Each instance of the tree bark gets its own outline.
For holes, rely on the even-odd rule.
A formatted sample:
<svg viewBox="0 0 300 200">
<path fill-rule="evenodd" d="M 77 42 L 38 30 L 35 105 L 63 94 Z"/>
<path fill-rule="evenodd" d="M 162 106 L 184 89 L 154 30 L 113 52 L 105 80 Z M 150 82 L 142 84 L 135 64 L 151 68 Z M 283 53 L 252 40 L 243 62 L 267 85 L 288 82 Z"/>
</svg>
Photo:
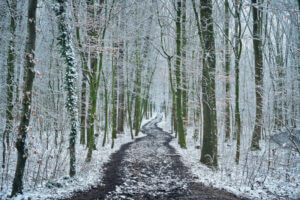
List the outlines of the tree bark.
<svg viewBox="0 0 300 200">
<path fill-rule="evenodd" d="M 182 3 L 182 20 L 181 18 L 182 26 L 182 45 L 181 49 L 182 49 L 181 53 L 182 61 L 182 89 L 183 87 L 182 94 L 182 109 L 183 123 L 186 125 L 188 121 L 188 86 L 187 67 L 186 63 L 187 59 L 187 54 L 186 56 L 187 50 L 187 45 L 186 26 L 186 0 L 183 0 Z"/>
<path fill-rule="evenodd" d="M 95 7 L 95 3 L 94 0 L 87 0 L 87 14 L 89 22 L 89 26 L 87 31 L 89 39 L 90 51 L 90 69 L 88 75 L 89 73 L 89 84 L 90 84 L 89 88 L 90 94 L 89 92 L 88 107 L 88 112 L 87 117 L 88 115 L 87 124 L 87 143 L 88 151 L 86 159 L 86 162 L 90 162 L 92 157 L 92 153 L 94 146 L 94 129 L 95 123 L 97 102 L 98 90 L 99 87 L 97 78 L 99 77 L 98 74 L 100 75 L 100 70 L 98 70 L 97 48 L 96 47 L 99 35 L 98 27 L 98 23 L 96 17 Z M 103 4 L 103 1 L 100 2 Z"/>
<path fill-rule="evenodd" d="M 105 118 L 105 122 L 104 133 L 102 146 L 104 147 L 106 142 L 108 129 L 108 94 L 107 83 L 105 75 L 104 77 L 103 69 L 102 71 L 104 86 L 104 93 L 105 103 L 104 107 L 105 106 L 104 110 Z"/>
<path fill-rule="evenodd" d="M 94 123 L 96 116 L 97 97 L 98 93 L 97 76 L 97 59 L 95 58 L 91 58 L 91 76 L 89 89 L 90 91 L 89 95 L 88 114 L 88 118 L 87 123 L 88 121 L 87 130 L 87 142 L 88 152 L 86 160 L 86 162 L 90 162 L 91 161 L 92 153 L 94 146 Z"/>
<path fill-rule="evenodd" d="M 215 72 L 216 66 L 215 45 L 214 30 L 213 26 L 212 9 L 212 0 L 202 0 L 200 4 L 200 17 L 201 27 L 197 29 L 200 30 L 200 35 L 202 33 L 202 42 L 203 40 L 202 46 L 204 54 L 203 69 L 202 90 L 203 112 L 203 144 L 201 153 L 201 157 L 200 161 L 205 164 L 211 166 L 218 167 L 217 156 L 217 137 L 216 114 L 216 110 L 215 87 Z M 201 37 L 200 40 L 201 43 Z"/>
<path fill-rule="evenodd" d="M 6 167 L 5 166 L 6 158 L 6 146 L 9 147 L 10 145 L 10 135 L 12 131 L 13 121 L 13 111 L 14 105 L 13 101 L 14 83 L 13 85 L 14 79 L 14 75 L 15 65 L 14 67 L 15 59 L 15 50 L 14 52 L 15 44 L 15 40 L 16 20 L 15 22 L 16 17 L 16 13 L 17 1 L 11 1 L 13 2 L 9 5 L 10 15 L 10 30 L 11 38 L 9 41 L 8 50 L 7 67 L 6 88 L 6 101 L 7 105 L 6 110 L 6 114 L 5 129 L 2 136 L 3 151 L 2 164 L 2 168 Z"/>
<path fill-rule="evenodd" d="M 176 15 L 177 13 L 176 20 L 176 55 L 175 66 L 176 86 L 176 118 L 177 124 L 178 140 L 178 144 L 179 144 L 181 148 L 186 148 L 186 144 L 185 137 L 183 122 L 182 115 L 182 105 L 181 101 L 182 99 L 181 78 L 181 50 L 181 21 L 182 9 L 181 0 L 177 0 L 177 6 Z"/>
<path fill-rule="evenodd" d="M 136 50 L 136 67 L 137 65 L 136 73 L 134 93 L 135 100 L 134 117 L 134 122 L 135 136 L 138 136 L 140 126 L 139 122 L 141 111 L 141 66 L 140 54 L 138 50 Z M 138 44 L 137 47 L 135 48 L 138 48 Z"/>
<path fill-rule="evenodd" d="M 146 62 L 146 59 L 149 53 L 150 39 L 149 35 L 147 35 L 144 43 L 142 53 L 137 49 L 141 46 L 137 40 L 136 43 L 136 63 L 137 67 L 136 72 L 136 78 L 134 92 L 135 90 L 135 105 L 134 118 L 134 122 L 135 136 L 138 136 L 140 129 L 141 122 L 143 117 L 143 111 L 142 92 L 142 70 Z M 151 28 L 151 19 L 153 18 L 150 18 L 149 29 Z M 150 32 L 149 30 L 148 33 Z"/>
<path fill-rule="evenodd" d="M 71 125 L 69 137 L 69 142 L 70 164 L 69 174 L 72 178 L 76 173 L 76 149 L 75 151 L 76 138 L 78 130 L 78 114 L 77 103 L 76 84 L 78 75 L 77 74 L 77 70 L 75 64 L 75 56 L 71 40 L 71 34 L 66 23 L 67 18 L 66 17 L 66 5 L 64 0 L 57 0 L 57 4 L 55 8 L 56 14 L 58 18 L 58 25 L 59 35 L 58 40 L 61 47 L 61 54 L 64 59 L 67 66 L 65 76 L 65 86 L 67 93 L 66 106 L 69 116 Z"/>
<path fill-rule="evenodd" d="M 100 76 L 102 68 L 103 61 L 104 37 L 105 39 L 106 30 L 111 14 L 112 9 L 115 1 L 113 0 L 110 8 L 108 14 L 108 19 L 104 25 L 101 33 L 99 33 L 99 25 L 97 17 L 101 14 L 102 10 L 103 10 L 104 0 L 100 0 L 98 7 L 98 9 L 94 9 L 95 4 L 94 0 L 87 0 L 87 7 L 88 5 L 87 15 L 91 23 L 88 32 L 91 47 L 90 58 L 90 70 L 88 74 L 90 82 L 90 89 L 88 109 L 87 139 L 87 143 L 88 151 L 86 159 L 86 162 L 90 162 L 92 157 L 92 150 L 96 149 L 94 139 L 94 124 L 96 117 L 96 113 L 98 92 L 100 81 Z M 100 46 L 101 50 L 99 53 L 96 47 L 100 34 L 101 38 Z M 104 5 L 107 6 L 107 4 Z"/>
<path fill-rule="evenodd" d="M 119 103 L 118 110 L 118 133 L 123 133 L 124 131 L 124 125 L 126 112 L 125 99 L 125 77 L 124 73 L 125 64 L 124 60 L 125 42 L 123 39 L 119 39 L 118 43 L 118 74 L 119 84 L 118 99 Z M 119 26 L 118 30 L 121 31 L 126 29 L 124 18 L 125 16 L 125 11 L 123 10 L 122 10 L 119 16 L 118 22 Z M 122 4 L 119 6 L 126 7 L 126 1 L 122 1 Z"/>
<path fill-rule="evenodd" d="M 239 106 L 239 65 L 241 54 L 242 49 L 241 30 L 241 26 L 240 13 L 242 6 L 241 8 L 242 3 L 238 4 L 238 0 L 236 0 L 235 5 L 234 3 L 235 13 L 235 42 L 234 46 L 235 60 L 234 59 L 235 66 L 235 97 L 235 121 L 236 131 L 235 133 L 237 145 L 236 143 L 236 152 L 235 161 L 238 165 L 239 164 L 240 152 L 240 147 L 241 127 L 240 111 Z"/>
<path fill-rule="evenodd" d="M 81 95 L 81 100 L 80 123 L 80 144 L 83 144 L 83 146 L 86 142 L 86 101 L 87 83 L 87 75 L 84 68 L 82 70 L 82 78 Z M 87 65 L 87 63 L 82 64 L 85 65 Z"/>
<path fill-rule="evenodd" d="M 82 76 L 81 91 L 80 119 L 80 144 L 83 144 L 83 146 L 86 142 L 86 109 L 87 103 L 86 101 L 87 85 L 88 80 L 87 79 L 88 72 L 87 57 L 88 57 L 87 53 L 84 53 L 84 52 L 81 41 L 80 34 L 80 29 L 78 24 L 77 25 L 75 29 L 76 37 L 80 53 L 81 63 Z M 73 4 L 75 23 L 79 23 L 78 18 L 78 11 L 75 5 L 77 4 L 73 0 L 72 3 Z"/>
<path fill-rule="evenodd" d="M 225 98 L 226 96 L 225 103 L 225 141 L 227 141 L 230 137 L 230 93 L 230 58 L 231 56 L 229 48 L 229 29 L 230 21 L 229 8 L 229 4 L 228 0 L 225 0 L 225 27 L 224 31 L 225 35 L 225 69 L 226 81 L 225 85 L 226 93 Z"/>
<path fill-rule="evenodd" d="M 27 30 L 27 34 L 25 50 L 24 77 L 24 82 L 25 80 L 24 86 L 22 98 L 23 98 L 22 103 L 22 114 L 18 134 L 16 142 L 16 146 L 18 153 L 16 169 L 12 187 L 12 191 L 11 196 L 14 196 L 18 194 L 22 193 L 23 185 L 23 180 L 24 170 L 26 162 L 28 155 L 28 150 L 25 144 L 26 140 L 26 136 L 30 129 L 29 125 L 31 113 L 32 92 L 32 88 L 35 75 L 34 69 L 35 61 L 36 63 L 34 52 L 35 52 L 36 32 L 36 16 L 37 0 L 28 0 L 28 13 Z"/>
<path fill-rule="evenodd" d="M 123 133 L 124 129 L 125 111 L 125 92 L 124 73 L 124 69 L 123 71 L 124 65 L 124 61 L 123 63 L 124 55 L 124 41 L 120 41 L 118 45 L 118 70 L 119 88 L 118 93 L 119 91 L 118 97 L 119 101 L 118 110 L 118 133 Z"/>
<path fill-rule="evenodd" d="M 117 130 L 117 106 L 118 90 L 118 84 L 116 75 L 117 73 L 118 51 L 118 44 L 117 42 L 113 42 L 114 51 L 112 57 L 113 55 L 112 62 L 112 101 L 112 143 L 111 148 L 115 147 L 114 146 L 114 139 L 116 138 Z"/>
<path fill-rule="evenodd" d="M 262 128 L 262 106 L 263 84 L 263 60 L 262 47 L 263 49 L 262 40 L 262 26 L 261 28 L 262 20 L 262 12 L 257 7 L 261 3 L 260 0 L 252 0 L 252 4 L 256 5 L 257 6 L 253 6 L 252 10 L 253 20 L 253 42 L 254 54 L 255 76 L 255 85 L 256 105 L 256 109 L 255 124 L 254 131 L 252 137 L 251 148 L 252 150 L 256 150 L 260 149 L 259 144 Z"/>
</svg>

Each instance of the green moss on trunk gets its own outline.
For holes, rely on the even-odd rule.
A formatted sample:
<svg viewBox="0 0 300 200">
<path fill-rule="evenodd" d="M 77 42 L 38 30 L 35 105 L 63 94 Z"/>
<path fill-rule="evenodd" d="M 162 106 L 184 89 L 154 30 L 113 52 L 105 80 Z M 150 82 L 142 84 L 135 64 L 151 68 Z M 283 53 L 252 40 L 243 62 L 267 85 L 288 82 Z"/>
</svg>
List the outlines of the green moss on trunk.
<svg viewBox="0 0 300 200">
<path fill-rule="evenodd" d="M 218 166 L 217 157 L 217 140 L 216 111 L 215 86 L 215 72 L 216 66 L 215 45 L 214 30 L 213 26 L 212 9 L 212 0 L 202 0 L 200 3 L 200 23 L 199 21 L 198 14 L 195 6 L 195 2 L 193 0 L 193 8 L 197 22 L 198 32 L 199 37 L 202 48 L 204 52 L 203 67 L 202 90 L 203 92 L 202 96 L 203 110 L 203 144 L 201 153 L 201 157 L 200 161 L 205 164 L 209 166 Z"/>
</svg>

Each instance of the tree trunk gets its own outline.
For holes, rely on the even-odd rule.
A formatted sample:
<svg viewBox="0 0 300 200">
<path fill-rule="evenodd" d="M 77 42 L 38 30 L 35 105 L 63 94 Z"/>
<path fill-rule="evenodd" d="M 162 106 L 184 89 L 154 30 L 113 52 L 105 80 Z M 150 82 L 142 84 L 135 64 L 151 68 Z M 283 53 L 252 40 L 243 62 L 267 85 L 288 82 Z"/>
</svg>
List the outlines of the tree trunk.
<svg viewBox="0 0 300 200">
<path fill-rule="evenodd" d="M 116 138 L 117 128 L 117 94 L 118 84 L 116 75 L 117 69 L 117 63 L 118 59 L 117 56 L 118 46 L 117 42 L 114 42 L 113 45 L 114 49 L 112 61 L 112 99 L 112 141 L 111 148 L 115 147 L 114 146 L 114 139 Z"/>
<path fill-rule="evenodd" d="M 104 110 L 105 114 L 105 122 L 104 133 L 102 146 L 105 146 L 106 141 L 107 137 L 108 127 L 108 92 L 106 78 L 104 75 L 103 70 L 102 72 L 104 84 L 104 93 L 105 103 L 104 107 L 105 106 Z"/>
<path fill-rule="evenodd" d="M 86 141 L 86 106 L 86 101 L 87 83 L 87 74 L 85 68 L 86 67 L 82 67 L 82 72 L 83 76 L 82 78 L 81 95 L 81 106 L 80 127 L 80 144 L 82 144 L 84 145 Z M 87 66 L 87 63 L 83 63 L 83 65 Z"/>
<path fill-rule="evenodd" d="M 284 91 L 284 60 L 282 46 L 280 46 L 280 42 L 284 41 L 282 36 L 280 36 L 280 30 L 278 27 L 275 37 L 276 49 L 276 53 L 275 62 L 277 66 L 278 76 L 277 82 L 278 81 L 276 90 L 275 89 L 274 93 L 276 92 L 277 94 L 278 95 L 275 94 L 274 110 L 275 114 L 275 125 L 278 130 L 281 130 L 282 126 L 286 125 L 283 122 L 283 109 L 284 105 L 283 98 L 281 98 L 286 96 L 286 95 Z M 280 27 L 279 21 L 278 21 L 276 26 Z"/>
<path fill-rule="evenodd" d="M 97 102 L 98 90 L 98 74 L 99 72 L 100 75 L 100 71 L 98 72 L 97 60 L 97 49 L 96 47 L 99 35 L 96 16 L 95 15 L 95 4 L 94 0 L 87 0 L 87 16 L 90 24 L 89 25 L 87 32 L 89 38 L 90 52 L 90 60 L 89 81 L 89 85 L 90 83 L 89 90 L 88 109 L 87 130 L 87 143 L 88 151 L 86 159 L 86 162 L 90 162 L 92 157 L 92 153 L 94 146 L 94 129 L 95 123 Z"/>
<path fill-rule="evenodd" d="M 7 105 L 6 110 L 6 114 L 5 129 L 2 136 L 3 150 L 2 168 L 6 167 L 5 166 L 6 158 L 6 146 L 9 147 L 9 141 L 10 135 L 12 131 L 13 121 L 13 110 L 14 106 L 13 101 L 14 83 L 13 85 L 14 79 L 14 73 L 15 65 L 14 67 L 15 59 L 15 49 L 14 51 L 15 45 L 15 37 L 16 23 L 15 19 L 16 17 L 16 13 L 17 1 L 11 1 L 13 2 L 9 5 L 10 7 L 10 30 L 11 38 L 9 42 L 8 49 L 7 67 L 6 88 L 6 101 Z"/>
<path fill-rule="evenodd" d="M 262 128 L 262 106 L 263 84 L 263 60 L 262 47 L 263 49 L 262 40 L 262 30 L 261 32 L 262 26 L 261 28 L 262 20 L 262 13 L 257 7 L 253 6 L 252 11 L 253 11 L 252 16 L 253 14 L 253 42 L 254 54 L 255 76 L 255 83 L 256 105 L 256 111 L 255 124 L 254 131 L 252 137 L 251 148 L 252 150 L 256 150 L 260 149 L 259 144 Z M 260 0 L 252 0 L 252 4 L 261 4 Z"/>
<path fill-rule="evenodd" d="M 32 92 L 32 88 L 35 75 L 34 68 L 35 62 L 35 58 L 34 51 L 35 53 L 36 30 L 36 16 L 37 0 L 28 0 L 28 11 L 27 30 L 27 34 L 25 50 L 24 77 L 24 84 L 22 106 L 22 114 L 19 128 L 18 135 L 16 142 L 16 146 L 18 153 L 16 169 L 12 187 L 12 191 L 11 196 L 15 196 L 17 194 L 22 193 L 23 185 L 23 180 L 24 170 L 26 162 L 28 155 L 28 151 L 25 144 L 26 140 L 26 136 L 30 129 L 29 125 L 31 113 Z"/>
<path fill-rule="evenodd" d="M 91 58 L 91 75 L 89 91 L 90 90 L 89 96 L 88 117 L 87 123 L 88 121 L 87 128 L 87 142 L 88 152 L 86 160 L 86 162 L 90 162 L 91 161 L 92 153 L 94 146 L 94 124 L 96 116 L 97 97 L 98 93 L 97 76 L 97 59 L 95 58 Z"/>
<path fill-rule="evenodd" d="M 217 166 L 217 137 L 216 114 L 216 110 L 215 87 L 215 71 L 216 67 L 215 46 L 214 30 L 213 26 L 212 9 L 212 0 L 203 0 L 200 4 L 200 15 L 203 39 L 203 43 L 204 59 L 202 87 L 203 115 L 203 145 L 201 153 L 201 157 L 200 161 L 205 164 L 211 166 Z"/>
<path fill-rule="evenodd" d="M 182 20 L 181 18 L 182 24 L 182 45 L 181 49 L 182 49 L 181 53 L 182 59 L 182 89 L 183 87 L 182 94 L 182 109 L 183 123 L 186 125 L 188 121 L 188 82 L 187 71 L 186 67 L 187 67 L 186 63 L 187 59 L 186 52 L 187 54 L 187 45 L 186 26 L 186 1 L 184 0 L 182 2 Z"/>
<path fill-rule="evenodd" d="M 177 124 L 178 140 L 178 144 L 179 144 L 181 148 L 186 148 L 185 134 L 184 131 L 182 115 L 182 105 L 181 101 L 182 99 L 181 78 L 181 50 L 181 17 L 182 11 L 181 0 L 177 0 L 177 4 L 176 29 L 176 55 L 175 66 L 176 86 L 176 118 Z"/>
<path fill-rule="evenodd" d="M 236 154 L 235 161 L 238 165 L 239 163 L 240 151 L 240 147 L 241 127 L 240 113 L 239 104 L 239 65 L 241 54 L 242 49 L 241 30 L 240 12 L 242 7 L 241 8 L 242 3 L 238 4 L 237 1 L 239 0 L 236 0 L 235 5 L 234 3 L 235 13 L 235 42 L 234 46 L 235 60 L 235 87 L 235 119 L 236 131 L 235 133 L 237 142 L 236 147 Z"/>
<path fill-rule="evenodd" d="M 139 57 L 140 57 L 138 50 L 136 50 L 136 57 L 137 67 L 136 72 L 135 89 L 134 88 L 135 95 L 134 93 L 135 98 L 135 102 L 134 117 L 134 122 L 135 136 L 138 136 L 139 130 L 140 125 L 139 122 L 141 111 L 141 66 L 140 62 L 141 62 Z"/>
<path fill-rule="evenodd" d="M 86 102 L 87 82 L 87 73 L 88 69 L 87 60 L 87 53 L 84 53 L 84 51 L 82 45 L 80 35 L 80 31 L 79 27 L 78 23 L 76 27 L 75 30 L 76 34 L 76 38 L 78 45 L 80 53 L 81 63 L 82 76 L 81 91 L 80 119 L 80 144 L 85 144 L 86 140 Z M 74 12 L 74 17 L 77 24 L 78 22 L 79 24 L 78 17 L 78 11 L 76 8 L 76 2 L 72 1 Z"/>
<path fill-rule="evenodd" d="M 172 70 L 171 58 L 169 55 L 167 58 L 168 65 L 169 79 L 169 81 L 170 87 L 172 99 L 172 103 L 171 116 L 171 126 L 172 132 L 174 131 L 176 137 L 177 135 L 177 131 L 176 114 L 176 93 L 174 87 L 173 81 Z"/>
<path fill-rule="evenodd" d="M 229 29 L 230 21 L 229 8 L 229 4 L 228 0 L 225 0 L 225 31 L 224 29 L 225 37 L 225 73 L 226 77 L 225 82 L 226 80 L 225 87 L 226 91 L 225 100 L 225 141 L 227 141 L 230 137 L 230 93 L 230 58 L 231 56 L 229 48 Z"/>
<path fill-rule="evenodd" d="M 125 105 L 125 94 L 124 96 L 125 91 L 124 74 L 124 61 L 123 63 L 124 55 L 124 41 L 120 41 L 118 45 L 118 69 L 119 89 L 119 96 L 118 115 L 118 131 L 119 133 L 123 133 L 124 131 Z"/>
<path fill-rule="evenodd" d="M 58 24 L 59 35 L 58 40 L 61 47 L 61 54 L 64 59 L 66 64 L 67 64 L 65 76 L 65 86 L 67 93 L 66 107 L 69 114 L 71 126 L 69 137 L 69 143 L 70 163 L 70 167 L 69 174 L 72 178 L 76 173 L 76 153 L 75 149 L 76 139 L 78 128 L 78 118 L 77 99 L 76 88 L 77 76 L 77 72 L 75 64 L 75 56 L 71 40 L 71 34 L 66 23 L 67 18 L 66 17 L 66 5 L 64 0 L 57 0 L 59 7 L 54 8 L 59 21 Z"/>
<path fill-rule="evenodd" d="M 103 39 L 105 38 L 106 28 L 106 23 L 101 35 L 98 30 L 99 29 L 98 25 L 97 16 L 94 14 L 100 15 L 104 4 L 104 0 L 100 0 L 99 4 L 96 8 L 97 8 L 95 13 L 95 5 L 94 0 L 87 0 L 87 15 L 91 23 L 91 24 L 87 32 L 89 37 L 90 43 L 90 50 L 91 48 L 90 57 L 90 70 L 88 74 L 90 82 L 90 89 L 88 109 L 87 139 L 87 143 L 88 151 L 87 155 L 86 162 L 90 162 L 92 157 L 92 152 L 95 148 L 94 135 L 94 126 L 96 115 L 97 102 L 98 92 L 100 81 L 100 76 L 102 68 L 103 60 L 103 51 L 98 52 L 97 48 L 97 44 L 100 34 L 101 38 L 100 46 L 102 51 L 104 47 Z M 109 13 L 110 14 L 114 4 L 114 0 L 113 1 Z"/>
<path fill-rule="evenodd" d="M 141 46 L 137 40 L 136 43 L 136 68 L 137 66 L 136 72 L 135 89 L 134 87 L 135 95 L 135 105 L 134 118 L 134 122 L 135 136 L 138 136 L 143 115 L 143 105 L 141 96 L 142 94 L 142 70 L 146 61 L 146 59 L 148 55 L 150 43 L 150 38 L 148 34 L 145 39 L 145 43 L 144 44 L 142 53 L 137 49 Z M 151 23 L 149 23 L 149 28 L 151 27 Z M 148 33 L 150 32 L 149 30 Z"/>
<path fill-rule="evenodd" d="M 125 45 L 126 45 L 124 40 L 119 40 L 118 43 L 118 71 L 119 87 L 118 102 L 119 100 L 118 113 L 118 133 L 123 133 L 124 131 L 124 124 L 126 112 L 125 99 L 125 79 L 124 70 L 125 66 L 124 57 Z M 118 21 L 119 28 L 118 29 L 119 33 L 120 32 L 126 29 L 124 18 L 125 16 L 125 12 L 123 9 L 120 13 Z M 119 6 L 126 7 L 126 1 L 122 1 L 121 5 Z"/>
<path fill-rule="evenodd" d="M 132 116 L 131 117 L 132 111 L 132 95 L 130 95 L 129 87 L 128 76 L 127 74 L 127 81 L 126 79 L 127 89 L 127 95 L 126 93 L 127 99 L 127 108 L 128 118 L 128 122 L 130 130 L 131 138 L 132 139 L 134 138 L 133 131 Z"/>
</svg>

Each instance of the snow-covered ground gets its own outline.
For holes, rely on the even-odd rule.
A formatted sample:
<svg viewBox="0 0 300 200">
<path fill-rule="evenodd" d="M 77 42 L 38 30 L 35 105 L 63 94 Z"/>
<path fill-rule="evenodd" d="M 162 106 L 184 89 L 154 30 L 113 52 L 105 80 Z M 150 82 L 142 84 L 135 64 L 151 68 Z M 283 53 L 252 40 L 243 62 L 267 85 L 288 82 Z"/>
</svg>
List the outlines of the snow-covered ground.
<svg viewBox="0 0 300 200">
<path fill-rule="evenodd" d="M 192 127 L 188 127 L 186 137 L 187 149 L 181 149 L 177 142 L 177 139 L 173 139 L 171 144 L 181 156 L 183 163 L 190 169 L 192 174 L 199 178 L 196 180 L 203 183 L 206 185 L 221 189 L 224 189 L 237 195 L 253 199 L 300 199 L 300 155 L 294 151 L 288 149 L 284 149 L 273 143 L 261 143 L 261 151 L 252 152 L 247 149 L 241 149 L 241 155 L 240 164 L 236 165 L 234 161 L 235 155 L 235 145 L 234 141 L 226 144 L 221 147 L 219 143 L 219 170 L 209 168 L 200 163 L 200 153 L 199 146 L 200 142 L 195 140 Z M 158 125 L 160 127 L 169 132 L 171 131 L 170 124 L 170 120 L 168 117 L 163 119 Z"/>
<path fill-rule="evenodd" d="M 62 159 L 57 159 L 61 161 L 58 165 L 58 174 L 64 174 L 59 178 L 51 179 L 39 182 L 35 181 L 36 176 L 29 177 L 25 177 L 23 194 L 13 198 L 13 200 L 30 199 L 39 200 L 61 198 L 71 196 L 73 191 L 82 190 L 86 190 L 101 183 L 101 179 L 103 175 L 103 164 L 109 161 L 111 154 L 119 150 L 122 145 L 132 141 L 129 130 L 125 129 L 125 134 L 118 134 L 115 140 L 113 149 L 111 148 L 110 139 L 104 147 L 101 147 L 102 138 L 98 140 L 97 150 L 93 151 L 92 161 L 89 163 L 85 162 L 87 151 L 86 147 L 82 145 L 78 145 L 76 152 L 77 162 L 77 175 L 71 179 L 67 176 L 68 172 L 68 152 L 65 148 L 61 153 Z M 29 154 L 28 164 L 25 170 L 32 170 L 27 167 L 38 168 L 40 162 L 43 162 L 43 164 L 40 170 L 40 176 L 45 176 L 41 169 L 45 168 L 44 163 L 46 159 L 41 158 L 42 161 L 38 161 L 40 156 L 43 152 L 37 151 L 38 153 Z M 13 175 L 13 170 L 8 174 L 10 179 L 9 184 L 2 187 L 6 188 L 0 192 L 0 199 L 6 199 L 10 194 Z M 142 126 L 153 119 L 143 120 Z M 138 138 L 146 136 L 141 132 L 140 132 Z M 51 153 L 45 151 L 43 155 L 51 155 Z M 34 152 L 33 148 L 29 151 Z M 11 157 L 15 159 L 15 155 Z M 28 142 L 30 143 L 30 137 Z M 14 163 L 14 159 L 12 163 Z"/>
<path fill-rule="evenodd" d="M 241 157 L 240 164 L 236 165 L 234 161 L 235 149 L 235 142 L 231 141 L 219 146 L 219 170 L 209 168 L 199 162 L 200 155 L 199 144 L 201 142 L 195 140 L 192 127 L 188 127 L 187 132 L 187 149 L 181 149 L 177 143 L 177 139 L 173 139 L 171 144 L 181 156 L 182 161 L 191 171 L 191 173 L 197 177 L 196 181 L 201 182 L 208 186 L 224 189 L 237 195 L 247 197 L 253 199 L 296 199 L 300 197 L 300 158 L 299 154 L 289 149 L 285 149 L 273 143 L 261 143 L 261 151 L 251 152 L 245 148 L 241 150 Z M 110 155 L 120 149 L 121 145 L 132 141 L 130 135 L 129 130 L 125 130 L 125 134 L 119 134 L 115 142 L 115 147 L 111 150 L 110 142 L 104 147 L 100 147 L 101 139 L 98 140 L 98 149 L 93 152 L 93 160 L 89 163 L 85 163 L 86 149 L 83 145 L 78 145 L 77 154 L 77 174 L 75 178 L 71 179 L 67 176 L 68 172 L 68 152 L 66 148 L 62 150 L 59 159 L 49 157 L 56 154 L 55 150 L 41 151 L 39 146 L 31 146 L 32 140 L 37 140 L 37 138 L 28 137 L 28 144 L 30 152 L 26 169 L 26 175 L 24 178 L 24 194 L 14 198 L 14 200 L 21 199 L 48 199 L 66 197 L 70 196 L 75 190 L 86 190 L 100 183 L 103 173 L 103 164 L 109 161 Z M 0 199 L 5 199 L 10 193 L 14 169 L 12 168 L 7 177 L 7 185 L 2 185 L 4 188 L 0 194 Z M 170 118 L 164 119 L 157 125 L 170 133 Z M 55 160 L 58 160 L 56 178 L 52 178 L 54 166 L 47 167 L 47 163 L 53 165 Z M 15 165 L 15 150 L 12 150 L 10 165 Z M 143 125 L 151 120 L 143 120 Z M 140 133 L 139 137 L 144 137 L 144 133 Z M 44 181 L 35 181 L 44 179 Z"/>
</svg>

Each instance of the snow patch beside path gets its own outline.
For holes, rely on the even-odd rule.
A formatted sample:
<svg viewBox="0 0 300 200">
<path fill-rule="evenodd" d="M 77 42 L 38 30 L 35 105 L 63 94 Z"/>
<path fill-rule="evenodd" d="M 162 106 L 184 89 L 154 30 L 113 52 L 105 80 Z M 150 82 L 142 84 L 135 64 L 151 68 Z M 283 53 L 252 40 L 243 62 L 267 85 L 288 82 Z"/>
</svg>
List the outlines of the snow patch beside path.
<svg viewBox="0 0 300 200">
<path fill-rule="evenodd" d="M 224 189 L 238 196 L 253 199 L 300 199 L 300 184 L 299 161 L 299 155 L 295 155 L 295 164 L 294 168 L 290 168 L 288 172 L 284 167 L 275 169 L 267 175 L 263 174 L 264 170 L 260 171 L 257 167 L 256 164 L 248 160 L 248 162 L 244 160 L 240 162 L 240 165 L 236 165 L 235 162 L 229 159 L 231 155 L 222 154 L 219 159 L 219 169 L 217 170 L 209 168 L 200 163 L 200 156 L 201 156 L 199 148 L 199 140 L 197 143 L 193 137 L 193 130 L 188 127 L 186 137 L 187 149 L 181 149 L 177 142 L 177 138 L 173 139 L 170 143 L 181 156 L 182 162 L 190 169 L 191 173 L 197 177 L 195 181 L 203 183 L 204 185 L 220 189 Z M 157 125 L 165 131 L 171 132 L 170 119 L 165 118 Z M 254 156 L 252 157 L 262 158 L 262 152 L 250 152 L 248 157 Z M 246 173 L 251 175 L 252 172 L 257 174 L 252 182 L 247 180 Z M 284 150 L 277 149 L 277 153 L 281 156 L 286 156 L 285 152 L 279 152 Z M 286 176 L 289 176 L 290 181 L 286 181 Z M 278 162 L 284 162 L 284 160 L 279 160 Z"/>
<path fill-rule="evenodd" d="M 62 177 L 58 179 L 50 180 L 44 184 L 35 188 L 33 188 L 28 185 L 24 184 L 23 194 L 9 199 L 11 200 L 36 200 L 55 199 L 66 198 L 72 196 L 72 193 L 79 190 L 87 190 L 101 183 L 102 178 L 104 170 L 103 165 L 109 161 L 111 154 L 119 150 L 122 145 L 133 141 L 130 135 L 130 131 L 127 127 L 124 132 L 124 134 L 118 134 L 114 142 L 114 147 L 115 148 L 111 149 L 110 141 L 103 147 L 101 147 L 101 142 L 98 143 L 97 150 L 93 151 L 93 157 L 90 163 L 86 163 L 85 161 L 87 150 L 84 145 L 77 145 L 76 153 L 77 163 L 77 175 L 71 179 L 67 176 Z M 8 199 L 7 197 L 10 195 L 11 190 L 11 186 L 9 186 L 9 189 L 0 193 L 0 199 Z M 145 125 L 145 124 L 154 119 L 152 118 L 147 120 L 143 120 L 141 126 Z M 140 138 L 146 136 L 144 133 L 140 132 L 136 138 Z M 155 114 L 152 116 L 156 116 Z"/>
</svg>

